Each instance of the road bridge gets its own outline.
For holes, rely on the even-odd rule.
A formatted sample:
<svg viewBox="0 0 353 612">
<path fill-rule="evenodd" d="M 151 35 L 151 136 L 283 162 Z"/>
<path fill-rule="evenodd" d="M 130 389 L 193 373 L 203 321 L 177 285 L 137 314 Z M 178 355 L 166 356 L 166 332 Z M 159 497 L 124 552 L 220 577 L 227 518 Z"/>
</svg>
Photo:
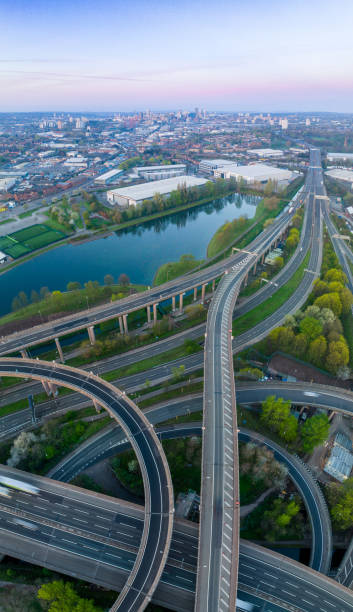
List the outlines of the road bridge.
<svg viewBox="0 0 353 612">
<path fill-rule="evenodd" d="M 145 491 L 145 519 L 140 546 L 128 580 L 124 586 L 117 601 L 112 610 L 141 610 L 147 605 L 157 585 L 167 558 L 172 532 L 174 505 L 172 484 L 168 465 L 162 447 L 149 422 L 133 402 L 123 393 L 110 384 L 90 373 L 58 364 L 24 359 L 1 358 L 0 363 L 0 375 L 36 378 L 50 385 L 62 385 L 81 392 L 98 405 L 106 409 L 110 416 L 120 423 L 132 445 L 140 465 Z"/>
</svg>

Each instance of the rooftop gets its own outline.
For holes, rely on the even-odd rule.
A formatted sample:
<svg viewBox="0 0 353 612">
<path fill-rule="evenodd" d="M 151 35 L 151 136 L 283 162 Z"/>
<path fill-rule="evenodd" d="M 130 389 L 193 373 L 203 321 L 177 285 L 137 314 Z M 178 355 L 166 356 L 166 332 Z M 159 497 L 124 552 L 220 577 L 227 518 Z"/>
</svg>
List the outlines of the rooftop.
<svg viewBox="0 0 353 612">
<path fill-rule="evenodd" d="M 152 198 L 156 193 L 167 194 L 178 188 L 178 186 L 186 185 L 187 187 L 204 185 L 208 180 L 193 176 L 183 175 L 182 176 L 174 177 L 157 181 L 152 181 L 124 188 L 118 188 L 110 191 L 119 195 L 119 196 L 138 201 L 145 199 Z"/>
</svg>

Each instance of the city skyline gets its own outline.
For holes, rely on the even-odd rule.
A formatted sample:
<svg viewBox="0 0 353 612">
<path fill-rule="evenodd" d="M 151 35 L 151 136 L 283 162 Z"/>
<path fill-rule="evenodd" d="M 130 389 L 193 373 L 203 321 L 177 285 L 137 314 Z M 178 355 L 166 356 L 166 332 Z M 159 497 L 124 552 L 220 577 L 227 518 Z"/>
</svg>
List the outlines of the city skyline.
<svg viewBox="0 0 353 612">
<path fill-rule="evenodd" d="M 0 111 L 83 111 L 170 110 L 197 106 L 219 111 L 310 112 L 350 112 L 353 100 L 353 85 L 350 62 L 351 53 L 350 26 L 353 15 L 353 6 L 346 0 L 336 3 L 313 1 L 309 6 L 300 0 L 293 6 L 285 6 L 277 0 L 266 3 L 256 0 L 246 7 L 242 2 L 223 0 L 215 6 L 209 2 L 179 2 L 176 7 L 170 2 L 145 2 L 133 0 L 128 6 L 119 1 L 105 0 L 98 6 L 92 0 L 56 3 L 34 0 L 29 4 L 24 0 L 3 0 L 0 15 L 5 26 L 0 45 Z"/>
</svg>

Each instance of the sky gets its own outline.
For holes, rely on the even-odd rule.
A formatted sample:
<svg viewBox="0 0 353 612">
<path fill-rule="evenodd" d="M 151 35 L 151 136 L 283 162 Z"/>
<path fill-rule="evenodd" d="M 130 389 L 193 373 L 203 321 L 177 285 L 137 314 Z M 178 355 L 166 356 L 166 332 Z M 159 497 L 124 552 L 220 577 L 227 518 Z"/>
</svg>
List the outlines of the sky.
<svg viewBox="0 0 353 612">
<path fill-rule="evenodd" d="M 109 111 L 190 109 L 198 107 L 210 110 L 283 112 L 298 111 L 322 111 L 353 112 L 353 0 L 204 0 L 0 0 L 0 111 Z"/>
</svg>

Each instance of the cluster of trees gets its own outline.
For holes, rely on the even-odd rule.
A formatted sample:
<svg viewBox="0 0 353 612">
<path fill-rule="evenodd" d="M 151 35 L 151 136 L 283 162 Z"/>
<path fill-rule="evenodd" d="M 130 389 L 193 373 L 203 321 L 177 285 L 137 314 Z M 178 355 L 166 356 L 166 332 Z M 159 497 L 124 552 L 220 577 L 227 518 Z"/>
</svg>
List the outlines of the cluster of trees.
<svg viewBox="0 0 353 612">
<path fill-rule="evenodd" d="M 299 230 L 297 227 L 292 227 L 289 232 L 288 236 L 285 243 L 285 247 L 286 253 L 290 253 L 294 251 L 294 250 L 297 246 L 299 242 L 300 237 Z M 300 219 L 299 215 L 295 215 L 298 216 Z"/>
<path fill-rule="evenodd" d="M 268 428 L 279 436 L 283 440 L 288 443 L 296 443 L 305 453 L 309 453 L 313 451 L 315 447 L 323 443 L 327 439 L 329 432 L 329 421 L 326 414 L 317 414 L 308 419 L 300 427 L 295 416 L 290 411 L 291 405 L 290 401 L 286 401 L 282 398 L 277 398 L 274 396 L 268 396 L 262 404 L 260 420 Z"/>
<path fill-rule="evenodd" d="M 240 217 L 230 222 L 228 221 L 223 224 L 216 232 L 212 238 L 208 246 L 207 253 L 209 257 L 213 257 L 222 250 L 233 243 L 236 238 L 249 226 L 249 221 L 247 216 L 240 216 Z"/>
<path fill-rule="evenodd" d="M 271 331 L 266 342 L 268 351 L 282 350 L 299 358 L 304 358 L 318 367 L 324 368 L 342 378 L 350 377 L 347 367 L 349 360 L 349 349 L 343 333 L 343 327 L 339 317 L 349 313 L 353 302 L 353 295 L 345 285 L 347 278 L 340 269 L 329 269 L 322 278 L 315 281 L 311 297 L 312 305 L 308 306 L 305 311 L 298 311 L 294 316 L 290 315 L 286 317 L 283 325 Z"/>
<path fill-rule="evenodd" d="M 89 306 L 97 303 L 97 302 L 111 298 L 113 300 L 119 299 L 125 295 L 126 289 L 130 284 L 130 278 L 124 273 L 119 275 L 117 282 L 122 291 L 115 293 L 116 289 L 113 285 L 115 281 L 114 277 L 110 274 L 106 274 L 104 278 L 104 286 L 100 285 L 98 281 L 88 281 L 82 286 L 80 282 L 76 281 L 71 281 L 66 285 L 67 293 L 56 290 L 51 293 L 47 287 L 42 287 L 39 292 L 32 289 L 29 296 L 23 291 L 20 291 L 18 295 L 13 298 L 12 303 L 12 313 L 31 304 L 38 304 L 38 307 L 43 310 L 42 314 L 56 312 L 61 309 L 67 310 L 68 309 L 87 307 L 87 298 Z"/>
<path fill-rule="evenodd" d="M 79 443 L 88 425 L 87 421 L 75 420 L 76 416 L 75 412 L 67 413 L 65 421 L 62 425 L 60 419 L 53 419 L 44 424 L 37 433 L 22 431 L 15 439 L 10 450 L 10 455 L 7 460 L 7 464 L 13 467 L 36 473 L 42 473 L 46 463 L 56 457 L 60 457 L 71 449 L 73 445 Z"/>
<path fill-rule="evenodd" d="M 95 607 L 93 600 L 80 597 L 76 591 L 72 583 L 59 580 L 44 584 L 43 584 L 38 591 L 38 599 L 48 604 L 47 612 L 101 612 L 101 608 Z"/>
<path fill-rule="evenodd" d="M 60 203 L 52 205 L 49 210 L 49 217 L 58 223 L 65 228 L 68 232 L 74 231 L 77 222 L 80 218 L 80 208 L 78 204 L 74 204 L 71 206 L 69 201 L 67 197 L 64 197 Z"/>
<path fill-rule="evenodd" d="M 290 501 L 282 498 L 278 498 L 274 500 L 271 508 L 263 513 L 263 518 L 261 522 L 262 533 L 267 541 L 274 541 L 289 537 L 288 536 L 288 528 L 294 525 L 298 537 L 303 530 L 303 517 L 300 513 L 301 505 L 300 497 L 296 495 Z"/>
<path fill-rule="evenodd" d="M 349 478 L 341 484 L 335 483 L 330 483 L 327 487 L 327 494 L 331 516 L 335 528 L 340 529 L 347 529 L 353 526 L 353 478 Z"/>
<path fill-rule="evenodd" d="M 239 448 L 240 476 L 247 475 L 252 481 L 256 489 L 260 488 L 264 490 L 269 487 L 275 487 L 282 488 L 285 483 L 288 471 L 285 465 L 275 460 L 273 452 L 265 446 L 261 446 L 251 443 L 240 444 Z"/>
</svg>

